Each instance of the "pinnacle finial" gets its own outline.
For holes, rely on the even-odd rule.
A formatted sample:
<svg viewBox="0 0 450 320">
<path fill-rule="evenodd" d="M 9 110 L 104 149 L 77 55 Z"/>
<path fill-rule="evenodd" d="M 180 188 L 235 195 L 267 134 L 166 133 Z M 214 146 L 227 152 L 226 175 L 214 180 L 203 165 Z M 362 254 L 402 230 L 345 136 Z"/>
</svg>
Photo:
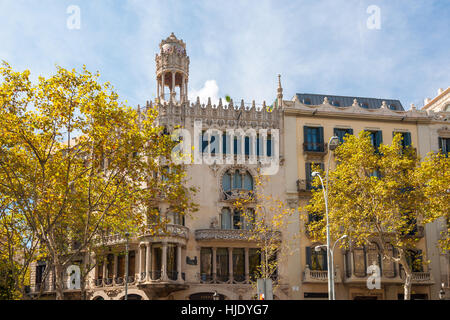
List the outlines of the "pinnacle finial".
<svg viewBox="0 0 450 320">
<path fill-rule="evenodd" d="M 278 80 L 277 99 L 277 103 L 278 107 L 282 108 L 283 91 L 283 89 L 281 85 L 281 74 L 278 74 Z"/>
</svg>

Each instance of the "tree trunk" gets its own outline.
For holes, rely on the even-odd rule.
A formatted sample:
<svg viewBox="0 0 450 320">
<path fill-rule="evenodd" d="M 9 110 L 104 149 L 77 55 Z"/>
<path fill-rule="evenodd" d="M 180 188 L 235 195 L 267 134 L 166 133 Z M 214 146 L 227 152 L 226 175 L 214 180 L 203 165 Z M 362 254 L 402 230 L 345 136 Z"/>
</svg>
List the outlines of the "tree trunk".
<svg viewBox="0 0 450 320">
<path fill-rule="evenodd" d="M 404 287 L 404 300 L 410 300 L 411 298 L 411 289 L 412 275 L 410 272 L 408 273 L 405 272 L 406 276 Z"/>
<path fill-rule="evenodd" d="M 59 262 L 55 262 L 54 270 L 55 274 L 55 286 L 56 300 L 64 300 L 64 282 L 63 273 L 64 275 L 63 267 Z"/>
<path fill-rule="evenodd" d="M 401 254 L 400 259 L 400 263 L 402 266 L 405 272 L 404 294 L 404 300 L 409 300 L 411 299 L 411 295 L 412 275 L 412 270 L 408 264 L 405 257 L 404 258 L 404 254 Z"/>
</svg>

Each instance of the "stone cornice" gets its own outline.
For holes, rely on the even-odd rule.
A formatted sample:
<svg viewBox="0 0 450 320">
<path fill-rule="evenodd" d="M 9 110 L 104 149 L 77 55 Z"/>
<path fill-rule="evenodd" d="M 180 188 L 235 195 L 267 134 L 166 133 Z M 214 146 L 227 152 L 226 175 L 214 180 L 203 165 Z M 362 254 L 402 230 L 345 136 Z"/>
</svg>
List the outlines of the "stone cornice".
<svg viewBox="0 0 450 320">
<path fill-rule="evenodd" d="M 397 111 L 391 110 L 384 105 L 377 109 L 368 109 L 360 107 L 356 100 L 352 106 L 342 107 L 335 107 L 326 102 L 320 105 L 305 105 L 297 101 L 288 101 L 283 105 L 287 106 L 283 109 L 285 116 L 308 116 L 355 119 L 385 121 L 398 121 L 418 123 L 425 123 L 433 121 L 447 121 L 449 117 L 445 112 L 436 113 L 428 111 L 412 109 L 407 111 Z"/>
</svg>

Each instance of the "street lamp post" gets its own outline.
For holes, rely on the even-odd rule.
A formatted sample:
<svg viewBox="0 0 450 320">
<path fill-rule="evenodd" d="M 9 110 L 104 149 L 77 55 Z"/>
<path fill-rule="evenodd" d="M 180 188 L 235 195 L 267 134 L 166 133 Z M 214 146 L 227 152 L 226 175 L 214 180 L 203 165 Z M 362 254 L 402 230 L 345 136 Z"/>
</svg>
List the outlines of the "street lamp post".
<svg viewBox="0 0 450 320">
<path fill-rule="evenodd" d="M 335 242 L 332 249 L 330 251 L 331 260 L 331 264 L 328 267 L 331 273 L 331 280 L 329 277 L 329 283 L 331 283 L 331 300 L 335 300 L 336 299 L 335 294 L 335 281 L 334 274 L 335 276 L 334 269 L 334 251 L 337 243 L 342 240 L 348 237 L 347 235 L 344 235 L 337 240 Z M 322 245 L 318 245 L 320 246 L 316 246 L 314 250 L 319 251 L 321 247 L 325 247 Z"/>
<path fill-rule="evenodd" d="M 327 265 L 330 266 L 330 241 L 328 211 L 328 176 L 331 156 L 331 152 L 329 152 L 328 157 L 328 161 L 326 175 L 326 189 L 324 186 L 322 178 L 318 172 L 313 172 L 312 175 L 313 177 L 318 176 L 320 179 L 324 196 L 325 203 L 326 217 L 326 227 L 327 249 Z M 332 280 L 331 282 L 333 276 L 329 267 L 328 268 L 328 292 L 329 300 L 333 300 L 332 284 Z M 332 136 L 329 141 L 328 146 L 328 150 L 331 151 L 335 150 L 339 143 L 339 138 L 336 136 Z"/>
<path fill-rule="evenodd" d="M 125 234 L 126 239 L 125 258 L 125 278 L 125 293 L 124 300 L 128 300 L 128 282 L 129 264 L 129 259 L 128 255 L 129 245 L 129 234 L 127 231 Z"/>
</svg>

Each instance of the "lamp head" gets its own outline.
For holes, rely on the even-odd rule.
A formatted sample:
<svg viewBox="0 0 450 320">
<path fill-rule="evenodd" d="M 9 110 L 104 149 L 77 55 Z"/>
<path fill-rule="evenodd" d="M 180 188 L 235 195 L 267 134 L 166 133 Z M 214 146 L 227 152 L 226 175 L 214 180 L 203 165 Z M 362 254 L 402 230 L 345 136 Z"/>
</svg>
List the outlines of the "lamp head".
<svg viewBox="0 0 450 320">
<path fill-rule="evenodd" d="M 336 136 L 334 136 L 330 138 L 329 144 L 328 146 L 329 150 L 333 151 L 338 147 L 339 143 L 339 138 Z"/>
<path fill-rule="evenodd" d="M 312 174 L 312 177 L 315 177 L 319 175 L 319 172 L 315 172 L 317 171 L 313 172 L 312 172 L 311 176 Z"/>
</svg>

